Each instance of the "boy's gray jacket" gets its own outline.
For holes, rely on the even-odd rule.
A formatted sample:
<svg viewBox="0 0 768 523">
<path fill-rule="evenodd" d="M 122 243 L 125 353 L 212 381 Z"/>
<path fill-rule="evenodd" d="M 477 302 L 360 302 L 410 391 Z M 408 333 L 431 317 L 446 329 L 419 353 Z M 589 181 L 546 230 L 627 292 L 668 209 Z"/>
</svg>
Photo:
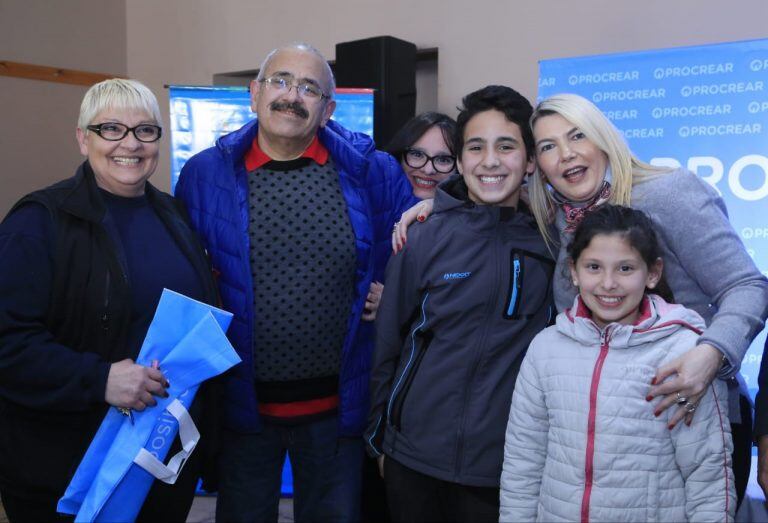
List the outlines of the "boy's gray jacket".
<svg viewBox="0 0 768 523">
<path fill-rule="evenodd" d="M 690 427 L 681 422 L 671 431 L 667 426 L 677 407 L 673 405 L 657 418 L 653 412 L 662 398 L 645 401 L 657 368 L 694 347 L 705 324 L 698 314 L 679 305 L 669 305 L 657 296 L 645 299 L 637 325 L 610 324 L 601 332 L 577 297 L 572 308 L 557 316 L 556 324 L 535 337 L 521 367 L 510 411 L 501 484 L 500 521 L 635 521 L 640 522 L 733 521 L 736 500 L 731 467 L 732 444 L 728 420 L 726 388 L 722 380 L 715 380 L 702 398 Z"/>
<path fill-rule="evenodd" d="M 411 225 L 404 251 L 389 260 L 383 297 L 377 315 L 377 334 L 371 382 L 371 410 L 366 438 L 371 455 L 385 454 L 412 469 L 432 477 L 466 485 L 498 487 L 501 469 L 505 425 L 518 368 L 531 339 L 553 319 L 551 283 L 554 264 L 528 210 L 521 204 L 519 209 L 477 205 L 468 200 L 466 186 L 459 175 L 442 183 L 436 194 L 434 213 L 427 222 Z"/>
</svg>

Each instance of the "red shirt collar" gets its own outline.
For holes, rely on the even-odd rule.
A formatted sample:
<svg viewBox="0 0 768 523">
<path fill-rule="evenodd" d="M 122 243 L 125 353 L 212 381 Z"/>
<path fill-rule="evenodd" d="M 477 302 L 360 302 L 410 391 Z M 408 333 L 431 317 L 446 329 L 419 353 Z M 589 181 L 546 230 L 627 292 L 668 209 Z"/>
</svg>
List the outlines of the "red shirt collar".
<svg viewBox="0 0 768 523">
<path fill-rule="evenodd" d="M 246 168 L 249 171 L 256 170 L 272 160 L 258 145 L 258 138 L 254 138 L 251 147 L 245 155 L 244 159 Z M 320 165 L 325 165 L 328 159 L 329 154 L 327 149 L 322 144 L 316 135 L 313 140 L 300 157 L 303 158 L 308 158 Z"/>
</svg>

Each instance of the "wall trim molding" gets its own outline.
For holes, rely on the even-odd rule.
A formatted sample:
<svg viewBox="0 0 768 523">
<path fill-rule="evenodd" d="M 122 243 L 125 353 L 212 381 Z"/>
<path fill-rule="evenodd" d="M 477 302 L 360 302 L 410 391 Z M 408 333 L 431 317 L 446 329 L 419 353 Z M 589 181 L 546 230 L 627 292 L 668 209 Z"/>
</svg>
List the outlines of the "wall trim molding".
<svg viewBox="0 0 768 523">
<path fill-rule="evenodd" d="M 107 74 L 90 72 L 46 66 L 15 62 L 4 60 L 0 60 L 0 76 L 6 76 L 51 82 L 78 85 L 89 86 L 107 79 L 120 77 L 121 76 Z"/>
</svg>

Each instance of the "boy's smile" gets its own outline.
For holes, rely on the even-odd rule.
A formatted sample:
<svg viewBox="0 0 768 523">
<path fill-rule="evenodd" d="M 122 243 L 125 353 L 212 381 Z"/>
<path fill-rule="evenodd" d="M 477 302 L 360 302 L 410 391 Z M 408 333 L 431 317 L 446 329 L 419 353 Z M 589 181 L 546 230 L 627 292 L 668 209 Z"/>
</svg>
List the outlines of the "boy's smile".
<svg viewBox="0 0 768 523">
<path fill-rule="evenodd" d="M 521 185 L 525 175 L 533 170 L 533 160 L 528 158 L 519 125 L 508 120 L 502 112 L 492 109 L 475 114 L 468 122 L 464 130 L 464 146 L 460 154 L 458 165 L 468 189 L 470 199 L 479 204 L 517 207 Z"/>
</svg>

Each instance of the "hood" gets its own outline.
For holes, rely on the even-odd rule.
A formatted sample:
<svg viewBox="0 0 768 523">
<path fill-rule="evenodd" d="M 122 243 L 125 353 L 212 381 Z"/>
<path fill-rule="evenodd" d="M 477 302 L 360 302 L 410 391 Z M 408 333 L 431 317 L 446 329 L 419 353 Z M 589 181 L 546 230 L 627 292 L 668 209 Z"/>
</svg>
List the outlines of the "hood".
<svg viewBox="0 0 768 523">
<path fill-rule="evenodd" d="M 700 334 L 706 326 L 701 316 L 694 311 L 677 304 L 669 304 L 657 295 L 646 295 L 641 303 L 638 321 L 633 325 L 626 325 L 611 323 L 602 330 L 591 320 L 591 313 L 577 295 L 571 308 L 558 315 L 556 325 L 559 332 L 583 344 L 592 345 L 600 342 L 601 337 L 605 331 L 609 332 L 611 348 L 627 348 L 656 341 L 666 337 L 681 329 L 687 329 Z"/>
<path fill-rule="evenodd" d="M 454 174 L 449 177 L 438 184 L 435 194 L 433 213 L 442 212 L 459 207 L 470 207 L 474 205 L 469 198 L 467 187 L 461 174 Z"/>
<path fill-rule="evenodd" d="M 364 133 L 351 131 L 347 129 L 337 122 L 333 120 L 329 120 L 325 127 L 320 129 L 318 134 L 321 140 L 325 143 L 324 134 L 331 133 L 337 135 L 344 142 L 348 144 L 359 153 L 363 156 L 367 156 L 375 150 L 375 143 L 371 137 Z"/>
<path fill-rule="evenodd" d="M 227 134 L 220 136 L 216 141 L 216 147 L 224 153 L 225 157 L 228 156 L 232 159 L 242 159 L 251 147 L 253 141 L 256 137 L 258 132 L 258 121 L 254 119 L 239 129 Z"/>
</svg>

